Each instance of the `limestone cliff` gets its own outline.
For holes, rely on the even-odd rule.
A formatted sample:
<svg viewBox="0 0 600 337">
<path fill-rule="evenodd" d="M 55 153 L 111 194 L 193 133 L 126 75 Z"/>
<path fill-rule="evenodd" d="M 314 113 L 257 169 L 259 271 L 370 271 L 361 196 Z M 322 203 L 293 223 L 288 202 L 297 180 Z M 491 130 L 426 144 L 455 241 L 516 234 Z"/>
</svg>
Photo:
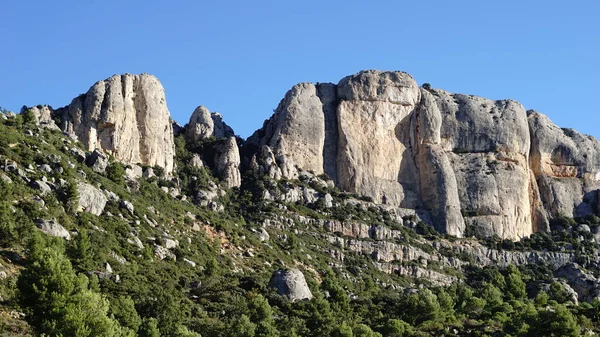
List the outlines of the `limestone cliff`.
<svg viewBox="0 0 600 337">
<path fill-rule="evenodd" d="M 61 121 L 60 127 L 63 131 L 74 134 L 89 150 L 100 149 L 113 155 L 116 159 L 129 164 L 139 163 L 152 166 L 157 165 L 163 167 L 167 173 L 173 170 L 174 145 L 173 130 L 168 109 L 166 103 L 164 89 L 156 77 L 146 74 L 136 75 L 127 74 L 123 75 L 115 75 L 105 80 L 95 83 L 86 93 L 79 96 L 72 101 L 69 105 L 54 112 Z"/>
<path fill-rule="evenodd" d="M 420 210 L 437 230 L 457 236 L 473 233 L 483 236 L 517 239 L 548 228 L 548 220 L 559 215 L 582 216 L 599 212 L 597 192 L 600 187 L 600 143 L 591 137 L 556 127 L 547 117 L 535 112 L 527 113 L 522 105 L 512 100 L 495 101 L 469 95 L 452 94 L 442 90 L 419 88 L 411 76 L 402 72 L 384 72 L 370 70 L 346 77 L 337 84 L 298 84 L 287 93 L 270 119 L 248 139 L 248 145 L 254 145 L 256 150 L 250 162 L 251 168 L 275 178 L 295 178 L 301 170 L 328 174 L 341 189 L 370 197 L 377 203 Z"/>
</svg>

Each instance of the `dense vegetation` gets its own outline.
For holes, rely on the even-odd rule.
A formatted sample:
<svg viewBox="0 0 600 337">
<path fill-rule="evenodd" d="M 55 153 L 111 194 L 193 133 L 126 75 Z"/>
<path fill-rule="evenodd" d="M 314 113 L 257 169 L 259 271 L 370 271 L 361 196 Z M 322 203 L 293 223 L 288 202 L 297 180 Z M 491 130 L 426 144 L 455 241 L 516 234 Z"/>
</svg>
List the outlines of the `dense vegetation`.
<svg viewBox="0 0 600 337">
<path fill-rule="evenodd" d="M 126 166 L 112 161 L 104 174 L 96 173 L 79 160 L 71 148 L 80 146 L 59 132 L 37 128 L 27 112 L 0 122 L 0 189 L 3 195 L 0 204 L 0 331 L 6 335 L 85 336 L 230 336 L 234 337 L 301 336 L 578 336 L 600 332 L 600 301 L 575 304 L 560 282 L 553 280 L 551 269 L 543 265 L 468 267 L 450 270 L 430 260 L 427 267 L 456 277 L 460 281 L 448 286 L 435 286 L 426 279 L 419 280 L 379 270 L 370 256 L 345 250 L 343 262 L 332 257 L 333 252 L 341 252 L 318 227 L 308 227 L 298 222 L 282 227 L 269 228 L 271 240 L 262 243 L 256 233 L 265 219 L 296 214 L 312 218 L 379 224 L 403 232 L 403 242 L 433 253 L 432 241 L 449 240 L 421 222 L 408 229 L 377 208 L 341 202 L 356 197 L 306 181 L 274 181 L 247 171 L 241 189 L 228 190 L 218 201 L 225 206 L 220 213 L 192 202 L 199 191 L 219 183 L 208 169 L 190 166 L 192 153 L 208 147 L 214 139 L 202 144 L 186 144 L 182 137 L 176 138 L 178 171 L 172 179 L 155 167 L 156 177 L 126 179 Z M 572 220 L 561 217 L 555 221 L 556 232 L 538 234 L 516 243 L 491 238 L 483 242 L 492 249 L 516 251 L 544 250 L 572 252 L 583 266 L 591 266 L 598 247 L 588 233 L 580 235 L 566 229 L 583 222 L 596 227 L 598 218 Z M 302 268 L 315 298 L 293 303 L 267 286 L 272 271 L 295 266 Z M 266 187 L 284 190 L 292 186 L 308 186 L 333 195 L 340 205 L 327 210 L 321 202 L 311 204 L 264 201 L 261 195 Z M 110 200 L 101 216 L 77 211 L 77 181 L 85 181 L 109 191 L 134 205 L 132 213 L 115 200 Z M 72 232 L 72 240 L 48 236 L 35 229 L 40 219 L 53 219 Z M 42 194 L 16 170 L 5 169 L 12 161 L 33 181 L 46 179 L 56 187 L 51 193 Z M 155 246 L 164 246 L 167 240 L 178 240 L 171 257 L 158 259 Z M 552 282 L 548 290 L 531 294 L 527 286 L 541 280 Z M 186 198 L 174 197 L 163 190 L 177 187 Z M 52 171 L 43 172 L 36 168 L 47 164 Z M 467 262 L 473 257 L 455 256 Z M 140 238 L 142 246 L 131 243 Z M 419 260 L 409 262 L 422 267 Z"/>
</svg>

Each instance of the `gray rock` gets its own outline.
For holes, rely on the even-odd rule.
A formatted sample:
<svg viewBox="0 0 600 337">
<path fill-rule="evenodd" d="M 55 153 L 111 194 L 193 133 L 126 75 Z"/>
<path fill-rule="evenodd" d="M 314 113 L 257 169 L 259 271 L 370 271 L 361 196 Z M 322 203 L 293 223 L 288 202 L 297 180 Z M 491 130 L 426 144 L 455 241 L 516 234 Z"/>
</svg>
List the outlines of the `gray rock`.
<svg viewBox="0 0 600 337">
<path fill-rule="evenodd" d="M 86 159 L 86 152 L 77 147 L 73 147 L 69 149 L 69 152 L 75 157 L 78 162 L 84 162 Z"/>
<path fill-rule="evenodd" d="M 170 251 L 166 248 L 155 244 L 154 249 L 154 253 L 157 258 L 161 260 L 168 258 L 175 260 L 176 260 L 176 258 L 175 254 Z"/>
<path fill-rule="evenodd" d="M 326 193 L 323 198 L 324 200 L 324 204 L 326 208 L 330 208 L 333 207 L 333 200 L 332 196 L 328 193 Z"/>
<path fill-rule="evenodd" d="M 163 86 L 155 77 L 147 74 L 136 75 L 126 74 L 124 75 L 115 75 L 105 80 L 95 83 L 86 93 L 75 98 L 69 106 L 56 110 L 54 114 L 62 120 L 61 129 L 68 134 L 75 134 L 88 150 L 99 149 L 106 153 L 112 154 L 118 160 L 127 164 L 133 164 L 140 163 L 151 166 L 157 165 L 163 167 L 168 174 L 173 171 L 174 144 L 173 131 L 169 112 L 167 108 Z"/>
<path fill-rule="evenodd" d="M 108 200 L 104 193 L 99 190 L 90 184 L 79 182 L 77 185 L 79 197 L 78 204 L 78 210 L 91 213 L 95 215 L 101 215 L 105 207 Z"/>
<path fill-rule="evenodd" d="M 143 176 L 143 170 L 141 166 L 133 164 L 135 165 L 131 165 L 125 169 L 125 176 L 128 180 L 133 181 L 137 180 Z"/>
<path fill-rule="evenodd" d="M 311 299 L 313 296 L 307 284 L 303 273 L 297 269 L 289 269 L 287 270 L 278 270 L 273 274 L 269 283 L 269 287 L 276 289 L 278 294 L 285 296 L 293 302 L 306 299 Z"/>
<path fill-rule="evenodd" d="M 106 169 L 109 164 L 109 157 L 97 149 L 93 149 L 95 150 L 89 154 L 86 159 L 86 165 L 94 171 L 98 173 L 104 173 Z"/>
<path fill-rule="evenodd" d="M 45 195 L 51 193 L 52 191 L 51 187 L 45 182 L 41 180 L 36 180 L 32 182 L 31 186 L 35 189 L 39 190 L 41 195 Z"/>
<path fill-rule="evenodd" d="M 577 293 L 580 301 L 590 302 L 597 299 L 600 299 L 600 281 L 594 276 L 592 274 L 585 271 L 576 263 L 571 263 L 561 267 L 555 271 L 555 276 L 566 280 L 566 281 Z"/>
<path fill-rule="evenodd" d="M 172 249 L 178 247 L 179 245 L 179 241 L 172 239 L 168 238 L 164 238 L 166 239 L 163 239 L 164 243 L 164 247 L 168 249 Z"/>
<path fill-rule="evenodd" d="M 45 173 L 52 173 L 53 171 L 49 164 L 43 164 L 38 167 L 39 170 Z"/>
<path fill-rule="evenodd" d="M 259 240 L 262 242 L 266 242 L 269 241 L 270 237 L 269 233 L 263 228 L 262 227 L 258 229 Z"/>
<path fill-rule="evenodd" d="M 213 121 L 214 128 L 213 129 L 213 136 L 217 139 L 234 137 L 235 135 L 233 129 L 224 122 L 223 119 L 222 115 L 216 112 L 212 112 L 214 113 L 211 113 L 211 118 Z"/>
<path fill-rule="evenodd" d="M 134 207 L 132 203 L 126 200 L 122 200 L 120 203 L 120 207 L 127 210 L 131 215 L 134 215 Z"/>
<path fill-rule="evenodd" d="M 67 230 L 61 225 L 54 220 L 50 220 L 38 219 L 36 223 L 37 228 L 42 232 L 48 235 L 63 238 L 67 240 L 71 240 L 71 235 L 68 230 Z"/>
<path fill-rule="evenodd" d="M 132 235 L 131 237 L 127 239 L 127 242 L 139 248 L 140 249 L 144 249 L 144 246 L 141 240 L 136 236 Z"/>
<path fill-rule="evenodd" d="M 204 167 L 204 164 L 201 158 L 198 154 L 193 154 L 191 161 L 191 164 L 193 167 L 200 168 Z"/>
</svg>

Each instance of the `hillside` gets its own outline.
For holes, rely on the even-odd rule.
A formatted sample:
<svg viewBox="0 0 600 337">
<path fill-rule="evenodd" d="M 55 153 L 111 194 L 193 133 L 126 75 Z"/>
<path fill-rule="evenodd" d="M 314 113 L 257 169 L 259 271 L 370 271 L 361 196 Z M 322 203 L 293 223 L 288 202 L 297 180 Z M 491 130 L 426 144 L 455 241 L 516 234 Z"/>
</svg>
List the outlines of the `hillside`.
<svg viewBox="0 0 600 337">
<path fill-rule="evenodd" d="M 97 83 L 62 109 L 40 106 L 0 114 L 0 184 L 3 195 L 0 206 L 0 330 L 4 335 L 97 336 L 574 336 L 600 334 L 600 300 L 599 262 L 600 222 L 598 202 L 599 143 L 591 137 L 555 126 L 547 117 L 510 100 L 494 101 L 417 85 L 410 75 L 400 72 L 365 71 L 342 79 L 338 84 L 296 84 L 281 101 L 273 116 L 247 140 L 237 137 L 221 115 L 198 106 L 184 128 L 171 121 L 162 85 L 153 75 L 117 75 Z"/>
</svg>

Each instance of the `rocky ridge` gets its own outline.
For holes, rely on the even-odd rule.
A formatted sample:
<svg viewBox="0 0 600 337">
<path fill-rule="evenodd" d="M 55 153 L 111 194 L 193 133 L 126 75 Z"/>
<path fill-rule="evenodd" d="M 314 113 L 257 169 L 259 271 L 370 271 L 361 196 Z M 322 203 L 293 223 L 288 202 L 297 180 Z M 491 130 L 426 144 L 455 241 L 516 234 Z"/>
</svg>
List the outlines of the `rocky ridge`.
<svg viewBox="0 0 600 337">
<path fill-rule="evenodd" d="M 346 77 L 337 84 L 298 84 L 288 92 L 271 118 L 247 140 L 258 150 L 249 165 L 276 178 L 296 178 L 299 169 L 327 175 L 343 190 L 371 197 L 377 203 L 420 210 L 429 213 L 432 225 L 439 231 L 459 237 L 475 233 L 481 236 L 497 236 L 501 238 L 518 239 L 539 231 L 548 230 L 549 219 L 562 215 L 578 217 L 598 213 L 599 142 L 591 137 L 557 127 L 547 117 L 532 111 L 527 112 L 520 103 L 510 100 L 495 101 L 469 95 L 451 94 L 443 90 L 419 88 L 411 76 L 402 72 L 386 72 L 370 70 Z"/>
<path fill-rule="evenodd" d="M 199 105 L 183 130 L 171 121 L 161 83 L 151 75 L 116 75 L 95 84 L 86 93 L 75 98 L 70 105 L 55 111 L 46 106 L 36 106 L 34 113 L 40 124 L 54 129 L 56 120 L 61 130 L 77 137 L 89 151 L 100 150 L 127 164 L 138 164 L 163 167 L 167 175 L 174 170 L 174 126 L 190 143 L 217 140 L 207 152 L 194 154 L 195 167 L 209 166 L 228 187 L 240 187 L 243 170 L 248 169 L 276 180 L 297 178 L 306 172 L 316 175 L 326 175 L 342 190 L 371 198 L 377 204 L 404 209 L 413 209 L 440 232 L 459 237 L 475 234 L 483 237 L 496 236 L 515 240 L 549 228 L 549 220 L 559 216 L 580 217 L 599 213 L 598 191 L 600 187 L 600 143 L 591 137 L 557 127 L 545 116 L 534 111 L 526 111 L 522 105 L 512 100 L 490 100 L 470 95 L 452 94 L 442 90 L 419 87 L 413 77 L 403 72 L 367 70 L 344 78 L 338 83 L 299 83 L 287 93 L 270 119 L 246 141 L 236 140 L 233 130 L 223 122 L 222 116 Z"/>
</svg>

